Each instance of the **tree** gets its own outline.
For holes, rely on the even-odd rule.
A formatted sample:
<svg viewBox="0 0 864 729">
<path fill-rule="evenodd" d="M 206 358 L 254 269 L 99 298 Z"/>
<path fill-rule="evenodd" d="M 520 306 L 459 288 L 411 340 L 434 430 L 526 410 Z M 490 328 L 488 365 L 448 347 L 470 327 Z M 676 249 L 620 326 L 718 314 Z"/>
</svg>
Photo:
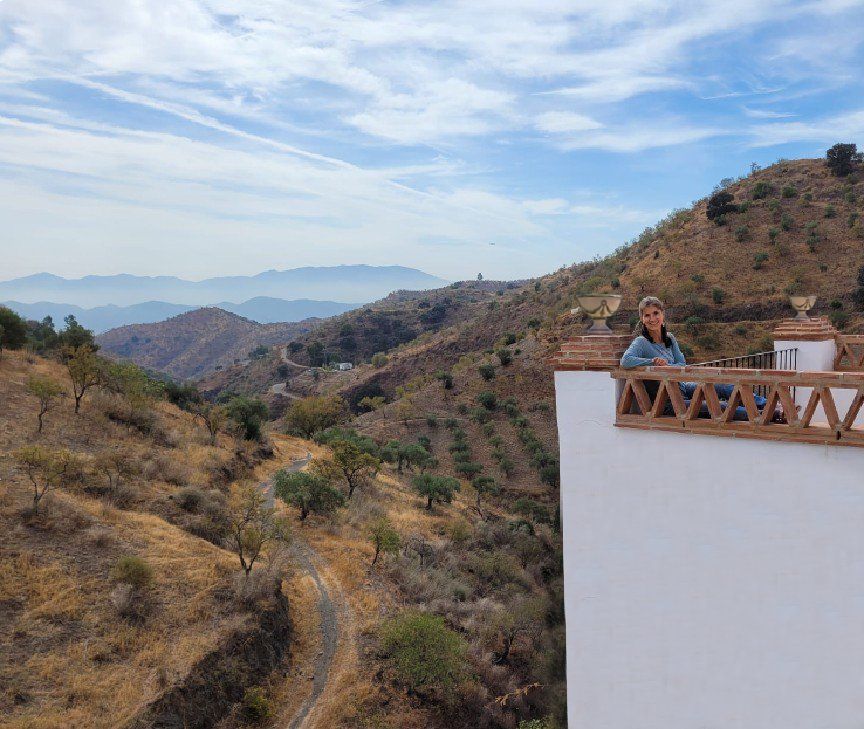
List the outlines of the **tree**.
<svg viewBox="0 0 864 729">
<path fill-rule="evenodd" d="M 73 386 L 73 394 L 75 401 L 75 413 L 79 413 L 81 400 L 88 389 L 98 385 L 103 381 L 103 366 L 92 347 L 86 344 L 75 347 L 70 347 L 65 350 L 67 367 Z"/>
<path fill-rule="evenodd" d="M 93 468 L 95 472 L 101 475 L 106 479 L 109 492 L 115 493 L 124 480 L 135 473 L 134 463 L 120 450 L 116 448 L 107 448 L 97 453 L 93 463 Z"/>
<path fill-rule="evenodd" d="M 414 417 L 416 413 L 413 396 L 410 394 L 405 394 L 396 401 L 394 408 L 397 419 L 402 421 L 407 428 L 408 421 Z"/>
<path fill-rule="evenodd" d="M 264 345 L 259 345 L 249 352 L 248 355 L 249 359 L 253 360 L 257 360 L 265 358 L 269 354 L 270 348 Z"/>
<path fill-rule="evenodd" d="M 18 349 L 26 343 L 27 337 L 27 329 L 25 320 L 15 312 L 5 306 L 0 306 L 0 353 L 3 348 L 12 349 Z"/>
<path fill-rule="evenodd" d="M 727 214 L 737 212 L 738 208 L 733 202 L 734 196 L 726 190 L 722 190 L 715 193 L 709 198 L 706 208 L 706 216 L 708 220 L 716 220 Z"/>
<path fill-rule="evenodd" d="M 494 663 L 499 665 L 508 663 L 510 652 L 515 641 L 520 634 L 528 635 L 537 640 L 542 632 L 546 606 L 542 598 L 535 598 L 529 597 L 520 599 L 515 603 L 497 611 L 487 623 L 487 636 L 495 638 L 500 646 L 500 650 L 494 652 Z"/>
<path fill-rule="evenodd" d="M 372 523 L 369 529 L 369 537 L 375 548 L 375 554 L 372 563 L 373 567 L 377 562 L 381 553 L 393 553 L 397 552 L 401 545 L 400 535 L 395 529 L 390 521 L 387 517 L 381 517 Z"/>
<path fill-rule="evenodd" d="M 287 346 L 289 353 L 295 354 L 301 351 L 305 347 L 301 342 L 291 341 Z"/>
<path fill-rule="evenodd" d="M 377 369 L 383 367 L 389 361 L 387 356 L 382 351 L 373 355 L 371 359 L 371 364 Z"/>
<path fill-rule="evenodd" d="M 56 347 L 58 338 L 55 329 L 53 320 L 51 316 L 46 316 L 39 322 L 27 322 L 28 332 L 28 339 L 35 352 L 41 353 Z"/>
<path fill-rule="evenodd" d="M 398 681 L 414 692 L 421 693 L 433 690 L 443 691 L 451 688 L 463 679 L 465 672 L 465 661 L 467 645 L 460 635 L 447 627 L 442 617 L 409 609 L 385 622 L 380 629 L 380 649 L 388 666 Z"/>
<path fill-rule="evenodd" d="M 545 506 L 534 500 L 524 497 L 517 500 L 514 505 L 514 511 L 535 523 L 550 523 L 550 518 L 548 510 Z"/>
<path fill-rule="evenodd" d="M 306 347 L 307 351 L 307 355 L 312 366 L 321 366 L 325 364 L 325 354 L 324 345 L 320 342 L 317 341 L 309 343 Z"/>
<path fill-rule="evenodd" d="M 490 411 L 496 410 L 497 402 L 497 398 L 494 392 L 485 391 L 478 394 L 476 398 L 476 401 L 485 408 Z"/>
<path fill-rule="evenodd" d="M 316 461 L 315 466 L 317 473 L 327 479 L 334 480 L 343 480 L 348 488 L 347 498 L 350 500 L 355 490 L 377 471 L 380 466 L 380 461 L 370 454 L 363 452 L 357 444 L 347 440 L 339 440 L 331 442 L 332 459 L 328 461 Z"/>
<path fill-rule="evenodd" d="M 124 396 L 134 408 L 140 408 L 151 404 L 154 399 L 161 396 L 164 391 L 164 384 L 151 377 L 140 367 L 130 362 L 113 363 L 102 362 L 102 380 L 99 384 L 108 391 Z"/>
<path fill-rule="evenodd" d="M 486 517 L 482 511 L 481 501 L 484 496 L 493 495 L 500 493 L 500 489 L 494 478 L 487 476 L 476 476 L 472 481 L 472 486 L 475 490 L 476 494 L 476 498 L 475 509 L 480 517 L 485 520 Z"/>
<path fill-rule="evenodd" d="M 454 383 L 452 375 L 449 372 L 439 371 L 436 375 L 436 379 L 438 379 L 442 384 L 445 390 L 452 390 Z"/>
<path fill-rule="evenodd" d="M 311 512 L 325 515 L 329 515 L 344 504 L 345 498 L 341 492 L 331 486 L 325 478 L 319 475 L 304 471 L 290 473 L 282 469 L 275 474 L 273 478 L 275 495 L 287 504 L 297 507 L 300 511 L 300 518 L 303 522 Z"/>
<path fill-rule="evenodd" d="M 233 485 L 227 507 L 229 534 L 227 541 L 229 548 L 237 554 L 242 568 L 247 579 L 253 567 L 268 545 L 276 543 L 286 543 L 290 538 L 290 531 L 287 520 L 276 515 L 274 509 L 266 506 L 266 497 L 256 485 L 248 483 Z"/>
<path fill-rule="evenodd" d="M 456 492 L 461 488 L 458 480 L 451 477 L 428 474 L 420 474 L 413 477 L 412 484 L 418 494 L 427 499 L 426 509 L 431 510 L 433 502 L 442 503 L 451 503 Z"/>
<path fill-rule="evenodd" d="M 35 376 L 28 377 L 26 388 L 28 393 L 37 398 L 39 402 L 38 419 L 38 432 L 42 434 L 43 428 L 43 417 L 53 406 L 55 399 L 64 393 L 63 388 L 61 384 L 50 378 Z"/>
<path fill-rule="evenodd" d="M 258 398 L 251 398 L 244 396 L 236 396 L 229 401 L 225 409 L 227 417 L 235 423 L 246 440 L 260 441 L 262 437 L 262 426 L 268 415 L 268 410 L 266 404 Z"/>
<path fill-rule="evenodd" d="M 366 396 L 359 401 L 358 406 L 365 409 L 368 412 L 376 412 L 385 404 L 386 400 L 383 396 Z"/>
<path fill-rule="evenodd" d="M 314 396 L 295 400 L 286 413 L 285 419 L 290 431 L 307 438 L 311 438 L 316 431 L 323 430 L 337 424 L 342 418 L 345 411 L 345 403 L 341 398 L 334 396 Z"/>
<path fill-rule="evenodd" d="M 215 445 L 218 433 L 222 431 L 228 416 L 224 407 L 218 405 L 209 404 L 199 406 L 196 411 L 196 415 L 201 418 L 203 423 L 209 434 L 209 441 L 211 445 Z"/>
<path fill-rule="evenodd" d="M 90 330 L 85 328 L 78 323 L 74 315 L 70 314 L 64 318 L 65 327 L 57 336 L 57 343 L 61 348 L 73 350 L 80 347 L 89 347 L 92 351 L 96 351 L 100 348 L 95 342 L 94 333 Z"/>
<path fill-rule="evenodd" d="M 80 459 L 74 454 L 67 450 L 52 450 L 39 445 L 21 447 L 13 452 L 13 457 L 23 469 L 31 483 L 33 488 L 33 512 L 37 513 L 39 504 L 46 494 L 61 486 L 66 476 L 80 468 Z"/>
<path fill-rule="evenodd" d="M 398 469 L 401 473 L 403 464 L 411 468 L 417 468 L 421 474 L 427 469 L 434 468 L 439 464 L 437 460 L 421 443 L 411 443 L 399 448 L 398 457 Z"/>
<path fill-rule="evenodd" d="M 837 143 L 830 148 L 826 154 L 826 162 L 829 169 L 835 176 L 842 177 L 847 176 L 853 172 L 855 165 L 861 163 L 864 156 L 857 151 L 857 145 L 853 143 Z"/>
</svg>

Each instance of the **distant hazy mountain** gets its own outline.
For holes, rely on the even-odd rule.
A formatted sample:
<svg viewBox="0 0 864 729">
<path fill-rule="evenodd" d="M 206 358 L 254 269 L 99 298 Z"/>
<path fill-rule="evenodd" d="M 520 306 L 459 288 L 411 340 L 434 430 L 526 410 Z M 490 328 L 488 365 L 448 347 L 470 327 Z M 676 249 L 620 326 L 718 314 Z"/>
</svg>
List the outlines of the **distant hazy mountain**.
<svg viewBox="0 0 864 729">
<path fill-rule="evenodd" d="M 204 305 L 175 304 L 158 301 L 151 301 L 125 306 L 108 305 L 91 308 L 85 308 L 71 304 L 40 301 L 32 304 L 12 300 L 0 302 L 28 319 L 38 320 L 51 315 L 59 329 L 65 316 L 73 314 L 80 323 L 98 334 L 114 328 L 132 324 L 143 324 L 157 322 L 199 308 Z M 310 318 L 323 318 L 340 314 L 352 309 L 359 305 L 327 301 L 317 301 L 306 299 L 290 301 L 268 297 L 257 297 L 241 303 L 221 302 L 214 306 L 260 323 L 292 322 Z"/>
<path fill-rule="evenodd" d="M 94 307 L 107 305 L 124 306 L 154 301 L 171 302 L 182 305 L 197 306 L 223 301 L 245 301 L 260 297 L 270 297 L 285 300 L 310 299 L 345 302 L 367 302 L 379 299 L 396 290 L 405 289 L 422 290 L 444 286 L 449 282 L 415 269 L 396 266 L 345 265 L 332 267 L 305 267 L 281 271 L 271 270 L 252 276 L 217 277 L 200 281 L 189 281 L 170 276 L 145 277 L 126 274 L 107 276 L 88 276 L 78 279 L 66 279 L 49 273 L 41 273 L 0 283 L 0 298 L 29 303 L 47 301 L 64 302 L 82 307 Z"/>
<path fill-rule="evenodd" d="M 250 351 L 261 345 L 270 346 L 288 341 L 308 331 L 317 324 L 317 320 L 288 323 L 260 324 L 221 309 L 209 307 L 196 309 L 156 323 L 128 325 L 110 330 L 96 337 L 103 354 L 130 360 L 144 367 L 165 372 L 177 378 L 194 378 L 246 359 Z"/>
</svg>

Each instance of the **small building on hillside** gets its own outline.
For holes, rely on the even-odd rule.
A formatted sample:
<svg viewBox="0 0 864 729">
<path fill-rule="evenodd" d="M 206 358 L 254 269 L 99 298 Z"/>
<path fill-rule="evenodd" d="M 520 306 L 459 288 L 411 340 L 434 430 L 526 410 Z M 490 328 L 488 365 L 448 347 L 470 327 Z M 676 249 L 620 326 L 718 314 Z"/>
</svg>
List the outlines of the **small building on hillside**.
<svg viewBox="0 0 864 729">
<path fill-rule="evenodd" d="M 342 362 L 337 364 L 336 366 L 339 371 L 347 371 L 353 369 L 353 364 L 349 362 Z"/>
<path fill-rule="evenodd" d="M 839 334 L 824 318 L 803 317 L 783 321 L 774 332 L 774 349 L 761 363 L 740 365 L 733 359 L 708 366 L 619 368 L 619 359 L 632 336 L 608 332 L 570 337 L 553 359 L 561 459 L 561 503 L 564 561 L 569 729 L 847 729 L 864 725 L 864 411 L 864 336 Z M 718 401 L 714 384 L 731 384 L 734 389 L 726 402 Z M 692 400 L 682 398 L 679 382 L 697 383 Z M 754 392 L 768 399 L 760 411 Z"/>
</svg>

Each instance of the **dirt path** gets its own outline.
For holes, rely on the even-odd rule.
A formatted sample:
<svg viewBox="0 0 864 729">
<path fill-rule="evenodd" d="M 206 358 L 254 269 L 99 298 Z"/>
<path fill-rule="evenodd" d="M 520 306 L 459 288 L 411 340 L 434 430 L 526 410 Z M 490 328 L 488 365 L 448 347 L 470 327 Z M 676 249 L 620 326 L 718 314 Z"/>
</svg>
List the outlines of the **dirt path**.
<svg viewBox="0 0 864 729">
<path fill-rule="evenodd" d="M 301 396 L 287 391 L 287 383 L 277 383 L 270 386 L 270 393 L 277 394 L 290 399 L 300 399 Z"/>
<path fill-rule="evenodd" d="M 310 369 L 307 365 L 300 364 L 288 358 L 287 346 L 282 346 L 279 350 L 281 359 L 283 363 L 303 369 Z"/>
<path fill-rule="evenodd" d="M 275 725 L 283 729 L 316 729 L 319 723 L 316 719 L 319 703 L 327 703 L 334 698 L 328 695 L 337 693 L 336 679 L 341 678 L 332 670 L 334 659 L 340 646 L 340 633 L 347 632 L 346 649 L 354 645 L 354 623 L 337 578 L 324 562 L 319 554 L 307 543 L 296 536 L 292 546 L 292 555 L 300 571 L 312 578 L 317 595 L 317 610 L 319 621 L 320 645 L 313 663 L 304 673 L 311 674 L 312 680 L 311 692 L 299 708 L 294 711 L 293 715 L 284 717 Z M 308 451 L 305 457 L 294 461 L 284 469 L 295 473 L 305 467 L 313 458 L 312 453 Z M 267 504 L 272 508 L 275 504 L 272 480 L 259 484 L 267 499 Z"/>
</svg>

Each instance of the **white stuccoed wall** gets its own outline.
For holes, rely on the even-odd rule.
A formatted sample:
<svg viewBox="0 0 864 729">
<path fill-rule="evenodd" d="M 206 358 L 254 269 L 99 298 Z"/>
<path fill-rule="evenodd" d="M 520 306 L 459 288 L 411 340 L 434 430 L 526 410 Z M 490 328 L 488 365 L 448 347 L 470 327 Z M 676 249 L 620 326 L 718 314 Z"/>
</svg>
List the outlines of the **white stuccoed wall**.
<svg viewBox="0 0 864 729">
<path fill-rule="evenodd" d="M 614 382 L 607 372 L 558 371 L 555 379 L 561 451 L 569 721 L 570 729 L 861 729 L 864 725 L 864 449 L 821 446 L 614 428 Z"/>
</svg>

